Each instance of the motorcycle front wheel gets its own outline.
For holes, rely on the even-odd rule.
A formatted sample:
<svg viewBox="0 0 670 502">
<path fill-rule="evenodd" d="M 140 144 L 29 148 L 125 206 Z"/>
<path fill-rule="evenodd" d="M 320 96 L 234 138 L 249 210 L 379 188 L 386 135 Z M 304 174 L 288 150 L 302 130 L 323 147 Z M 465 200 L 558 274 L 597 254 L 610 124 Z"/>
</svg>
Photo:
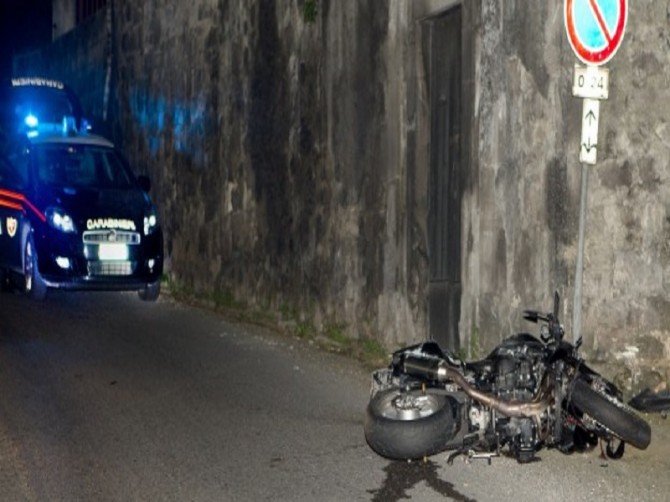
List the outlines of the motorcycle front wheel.
<svg viewBox="0 0 670 502">
<path fill-rule="evenodd" d="M 639 449 L 646 449 L 651 439 L 651 429 L 648 423 L 636 414 L 622 402 L 614 401 L 591 387 L 586 381 L 579 379 L 575 381 L 571 396 L 571 401 L 575 406 L 608 429 L 616 436 L 623 441 L 630 444 Z"/>
<path fill-rule="evenodd" d="M 442 451 L 455 434 L 456 423 L 455 418 L 455 406 L 450 399 L 429 389 L 423 390 L 419 389 L 404 391 L 398 388 L 392 388 L 378 392 L 368 403 L 365 425 L 365 436 L 368 443 L 375 452 L 387 458 L 400 460 L 419 459 Z"/>
</svg>

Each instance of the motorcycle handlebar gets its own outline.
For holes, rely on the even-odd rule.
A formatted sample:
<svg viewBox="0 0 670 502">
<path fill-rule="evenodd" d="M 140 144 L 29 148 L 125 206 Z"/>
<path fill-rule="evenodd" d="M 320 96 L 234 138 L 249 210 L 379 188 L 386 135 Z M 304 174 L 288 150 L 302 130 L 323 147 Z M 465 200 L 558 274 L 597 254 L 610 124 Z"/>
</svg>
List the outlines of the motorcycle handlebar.
<svg viewBox="0 0 670 502">
<path fill-rule="evenodd" d="M 543 321 L 551 325 L 554 324 L 560 325 L 559 319 L 560 301 L 560 296 L 557 290 L 554 293 L 554 299 L 553 312 L 544 314 L 534 310 L 524 310 L 523 315 L 524 319 L 536 323 L 539 321 Z"/>
<path fill-rule="evenodd" d="M 531 310 L 524 310 L 523 318 L 531 322 L 536 323 L 539 321 L 546 322 L 548 331 L 546 336 L 542 335 L 542 339 L 547 342 L 553 339 L 557 341 L 563 340 L 564 332 L 563 327 L 555 314 L 551 313 L 544 314 Z"/>
<path fill-rule="evenodd" d="M 552 314 L 543 314 L 537 311 L 529 310 L 524 310 L 523 318 L 531 322 L 536 323 L 539 321 L 544 321 L 542 322 L 550 323 L 557 320 Z"/>
</svg>

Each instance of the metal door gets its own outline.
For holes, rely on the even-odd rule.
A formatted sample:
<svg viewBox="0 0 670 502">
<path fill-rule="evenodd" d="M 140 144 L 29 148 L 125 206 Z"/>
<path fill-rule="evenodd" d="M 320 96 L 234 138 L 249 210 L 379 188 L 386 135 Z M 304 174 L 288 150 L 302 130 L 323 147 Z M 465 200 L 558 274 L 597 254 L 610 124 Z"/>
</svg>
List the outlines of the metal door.
<svg viewBox="0 0 670 502">
<path fill-rule="evenodd" d="M 460 6 L 450 10 L 445 14 L 430 21 L 427 32 L 428 68 L 431 125 L 430 134 L 429 212 L 428 219 L 430 276 L 429 293 L 429 318 L 431 338 L 453 351 L 458 351 L 460 347 L 458 326 L 460 317 L 461 281 L 461 234 L 462 104 L 462 8 Z"/>
</svg>

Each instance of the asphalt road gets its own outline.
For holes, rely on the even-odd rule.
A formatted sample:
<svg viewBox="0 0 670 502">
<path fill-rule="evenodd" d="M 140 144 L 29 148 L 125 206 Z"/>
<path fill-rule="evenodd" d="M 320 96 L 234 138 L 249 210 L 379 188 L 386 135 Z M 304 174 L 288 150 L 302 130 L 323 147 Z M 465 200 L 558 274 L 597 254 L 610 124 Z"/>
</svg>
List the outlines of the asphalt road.
<svg viewBox="0 0 670 502">
<path fill-rule="evenodd" d="M 17 294 L 0 294 L 0 500 L 7 501 L 323 501 L 474 500 L 667 500 L 670 490 L 667 423 L 655 420 L 652 444 L 645 453 L 630 449 L 621 461 L 603 461 L 596 451 L 568 456 L 552 451 L 541 453 L 541 461 L 523 466 L 504 456 L 491 462 L 458 460 L 447 466 L 446 455 L 437 455 L 425 463 L 390 462 L 375 455 L 365 444 L 362 427 L 368 389 L 368 374 L 358 364 L 339 355 L 323 352 L 303 341 L 285 337 L 251 326 L 231 323 L 215 315 L 163 299 L 154 305 L 140 302 L 134 294 L 102 293 L 56 293 L 39 305 Z"/>
</svg>

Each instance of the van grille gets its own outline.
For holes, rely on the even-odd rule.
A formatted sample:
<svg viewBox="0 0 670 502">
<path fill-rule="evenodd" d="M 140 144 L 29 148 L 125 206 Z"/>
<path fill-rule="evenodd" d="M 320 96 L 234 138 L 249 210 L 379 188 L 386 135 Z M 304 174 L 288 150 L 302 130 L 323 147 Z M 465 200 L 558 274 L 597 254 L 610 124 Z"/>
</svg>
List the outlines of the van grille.
<svg viewBox="0 0 670 502">
<path fill-rule="evenodd" d="M 139 232 L 116 230 L 110 229 L 112 230 L 97 230 L 85 231 L 83 234 L 83 240 L 84 244 L 116 243 L 122 243 L 132 245 L 136 245 L 140 243 L 141 238 Z"/>
<path fill-rule="evenodd" d="M 88 264 L 88 274 L 92 276 L 123 276 L 132 275 L 136 267 L 136 262 L 130 261 L 90 261 Z"/>
</svg>

